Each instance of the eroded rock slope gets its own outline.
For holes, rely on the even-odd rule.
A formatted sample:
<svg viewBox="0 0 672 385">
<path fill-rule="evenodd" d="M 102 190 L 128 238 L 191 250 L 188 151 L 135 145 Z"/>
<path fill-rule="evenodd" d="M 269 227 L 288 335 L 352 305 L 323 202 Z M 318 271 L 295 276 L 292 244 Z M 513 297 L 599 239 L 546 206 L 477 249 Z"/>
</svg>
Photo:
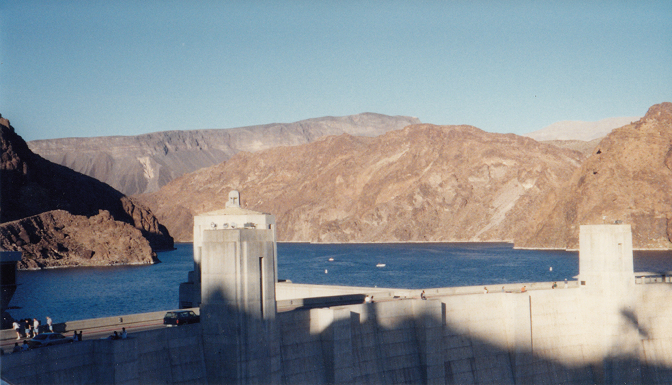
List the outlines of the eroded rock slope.
<svg viewBox="0 0 672 385">
<path fill-rule="evenodd" d="M 525 247 L 578 248 L 579 226 L 585 224 L 604 224 L 619 221 L 633 225 L 633 247 L 643 249 L 672 249 L 672 103 L 666 102 L 651 107 L 642 119 L 613 131 L 597 145 L 593 153 L 572 176 L 564 187 L 549 195 L 538 211 L 532 212 L 530 233 L 516 240 L 516 246 Z"/>
<path fill-rule="evenodd" d="M 173 241 L 167 230 L 145 206 L 95 179 L 48 161 L 31 152 L 27 145 L 6 119 L 0 119 L 0 232 L 0 243 L 5 249 L 24 251 L 24 259 L 30 259 L 34 262 L 23 261 L 23 267 L 44 267 L 68 265 L 70 259 L 73 265 L 79 265 L 82 258 L 97 261 L 98 257 L 113 263 L 130 262 L 145 262 L 155 257 L 153 250 L 173 248 Z M 123 249 L 120 245 L 127 241 L 142 247 Z M 90 246 L 94 243 L 109 246 L 108 251 Z M 86 223 L 102 227 L 88 232 Z"/>
<path fill-rule="evenodd" d="M 230 189 L 240 190 L 245 207 L 276 214 L 279 240 L 284 241 L 344 242 L 445 241 L 511 241 L 519 237 L 531 212 L 536 211 L 546 194 L 562 185 L 580 165 L 584 157 L 580 153 L 537 142 L 529 138 L 513 135 L 491 134 L 470 126 L 412 125 L 374 138 L 345 135 L 325 137 L 312 143 L 291 147 L 280 147 L 254 153 L 239 153 L 228 161 L 178 178 L 157 192 L 138 197 L 153 210 L 178 241 L 191 241 L 193 215 L 223 207 Z"/>
<path fill-rule="evenodd" d="M 63 210 L 54 210 L 0 225 L 0 247 L 7 249 L 20 249 L 24 256 L 18 265 L 18 269 L 35 269 L 47 267 L 104 266 L 119 264 L 149 264 L 159 262 L 147 239 L 143 237 L 140 230 L 126 223 L 114 220 L 107 211 L 102 211 L 97 215 L 89 217 L 71 214 Z"/>
</svg>

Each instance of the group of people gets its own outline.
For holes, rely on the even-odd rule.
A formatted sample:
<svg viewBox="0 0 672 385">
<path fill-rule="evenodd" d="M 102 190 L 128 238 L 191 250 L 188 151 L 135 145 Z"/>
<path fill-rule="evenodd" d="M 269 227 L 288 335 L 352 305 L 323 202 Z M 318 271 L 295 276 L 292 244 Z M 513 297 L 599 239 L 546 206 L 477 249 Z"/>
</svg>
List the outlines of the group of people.
<svg viewBox="0 0 672 385">
<path fill-rule="evenodd" d="M 81 331 L 78 333 L 75 329 L 73 332 L 73 337 L 72 337 L 74 342 L 81 341 L 83 340 L 82 334 L 84 333 Z"/>
<path fill-rule="evenodd" d="M 32 338 L 40 334 L 40 332 L 45 332 L 41 329 L 42 323 L 36 318 L 31 319 L 27 318 L 22 320 L 15 320 L 13 323 L 13 327 L 17 335 L 17 340 L 20 340 L 22 338 Z M 53 322 L 51 318 L 47 315 L 46 321 L 49 332 L 53 332 Z"/>
<path fill-rule="evenodd" d="M 27 339 L 32 338 L 40 334 L 48 331 L 53 333 L 53 322 L 50 317 L 46 317 L 48 329 L 41 327 L 40 321 L 34 318 L 32 319 L 25 319 L 14 321 L 13 326 L 17 334 L 17 340 L 25 338 L 22 344 L 16 341 L 12 351 L 14 353 L 19 353 L 30 349 Z M 125 327 L 122 327 L 121 333 L 116 331 L 106 339 L 114 340 L 121 339 L 126 339 L 128 335 Z M 74 330 L 72 338 L 74 342 L 83 340 L 83 331 Z M 1 354 L 5 352 L 0 348 Z"/>
<path fill-rule="evenodd" d="M 29 346 L 26 340 L 24 340 L 22 346 L 21 344 L 20 346 L 18 342 L 15 342 L 15 344 L 13 348 L 12 353 L 17 353 L 21 352 L 26 351 L 29 349 Z"/>
<path fill-rule="evenodd" d="M 127 332 L 124 326 L 122 329 L 121 334 L 114 330 L 113 334 L 105 338 L 110 340 L 125 339 L 127 338 Z M 82 333 L 84 332 L 80 331 L 79 334 L 75 329 L 73 336 L 73 341 L 81 341 L 83 340 Z"/>
<path fill-rule="evenodd" d="M 122 339 L 126 339 L 127 337 L 127 333 L 125 327 L 122 327 L 122 331 L 123 332 L 119 333 L 116 331 L 114 331 L 112 335 L 108 336 L 107 339 L 113 340 Z"/>
</svg>

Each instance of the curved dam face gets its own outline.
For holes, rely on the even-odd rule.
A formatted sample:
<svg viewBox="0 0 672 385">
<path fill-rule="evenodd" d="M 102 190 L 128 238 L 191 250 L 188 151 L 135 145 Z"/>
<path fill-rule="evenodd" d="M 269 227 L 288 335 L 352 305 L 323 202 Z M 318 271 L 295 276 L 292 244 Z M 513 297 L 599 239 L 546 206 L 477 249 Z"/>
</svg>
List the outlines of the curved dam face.
<svg viewBox="0 0 672 385">
<path fill-rule="evenodd" d="M 258 340 L 258 349 L 279 353 L 274 358 L 278 370 L 273 380 L 283 384 L 374 383 L 439 383 L 443 384 L 614 383 L 668 384 L 672 382 L 672 303 L 672 284 L 659 282 L 654 284 L 636 284 L 633 292 L 636 304 L 632 309 L 617 312 L 622 332 L 596 345 L 592 334 L 598 328 L 589 326 L 581 286 L 576 284 L 551 290 L 549 285 L 522 293 L 517 288 L 509 292 L 462 294 L 429 293 L 427 300 L 397 298 L 372 287 L 375 302 L 325 307 L 313 301 L 313 308 L 279 311 L 274 322 L 277 335 L 274 349 L 269 349 L 268 341 Z M 2 378 L 13 384 L 54 383 L 70 384 L 223 383 L 209 381 L 206 354 L 213 354 L 205 340 L 213 341 L 203 331 L 204 323 L 130 334 L 126 340 L 93 340 L 5 355 L 2 359 Z M 474 292 L 482 287 L 445 288 Z M 251 376 L 256 369 L 248 364 L 246 369 Z"/>
<path fill-rule="evenodd" d="M 209 219 L 199 245 L 198 266 L 207 270 L 189 276 L 203 277 L 199 284 L 201 324 L 135 333 L 125 340 L 95 340 L 8 355 L 2 358 L 2 377 L 13 384 L 45 383 L 114 384 L 168 383 L 173 384 L 267 383 L 271 384 L 398 383 L 440 384 L 631 383 L 672 384 L 672 282 L 663 275 L 655 285 L 636 280 L 632 268 L 631 238 L 629 225 L 583 226 L 579 280 L 552 289 L 549 283 L 525 284 L 526 288 L 507 286 L 501 291 L 487 293 L 481 288 L 431 289 L 422 300 L 418 292 L 375 288 L 326 287 L 275 283 L 274 227 L 247 222 L 250 226 L 230 228 L 231 221 Z M 230 223 L 224 230 L 221 222 Z"/>
</svg>

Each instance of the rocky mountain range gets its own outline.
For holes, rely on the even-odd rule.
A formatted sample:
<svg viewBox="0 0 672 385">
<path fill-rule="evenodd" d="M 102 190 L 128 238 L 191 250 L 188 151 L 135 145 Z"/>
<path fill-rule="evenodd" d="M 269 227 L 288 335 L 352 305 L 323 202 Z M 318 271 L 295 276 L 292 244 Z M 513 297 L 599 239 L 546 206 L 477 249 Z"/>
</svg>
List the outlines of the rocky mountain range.
<svg viewBox="0 0 672 385">
<path fill-rule="evenodd" d="M 126 196 L 100 181 L 48 161 L 30 151 L 26 143 L 15 131 L 7 119 L 0 118 L 0 238 L 0 246 L 6 250 L 21 250 L 24 256 L 18 268 L 33 268 L 84 265 L 103 265 L 119 263 L 144 263 L 157 262 L 155 250 L 173 248 L 173 240 L 166 229 L 147 208 L 134 199 Z"/>
<path fill-rule="evenodd" d="M 309 144 L 265 150 L 254 154 L 240 153 L 226 162 L 178 178 L 157 192 L 139 196 L 180 241 L 190 241 L 193 215 L 222 207 L 230 189 L 240 190 L 246 207 L 276 214 L 279 240 L 286 241 L 337 242 L 455 241 L 515 241 L 516 247 L 570 249 L 578 247 L 578 226 L 584 224 L 624 222 L 632 224 L 634 248 L 643 249 L 672 249 L 672 126 L 670 119 L 672 104 L 662 103 L 651 108 L 644 117 L 592 142 L 538 142 L 526 137 L 488 133 L 469 126 L 414 125 L 373 138 L 344 135 L 324 138 Z M 584 153 L 566 147 L 578 146 Z"/>
<path fill-rule="evenodd" d="M 311 142 L 323 136 L 346 133 L 358 136 L 375 136 L 413 124 L 421 123 L 416 117 L 392 116 L 368 113 L 351 116 L 314 118 L 293 123 L 284 123 L 225 129 L 167 131 L 135 136 L 94 137 L 90 138 L 71 138 L 31 141 L 29 145 L 32 151 L 51 161 L 97 179 L 128 195 L 157 191 L 161 187 L 181 175 L 221 163 L 240 151 L 253 152 L 279 146 L 291 146 Z"/>
<path fill-rule="evenodd" d="M 568 182 L 560 189 L 547 196 L 546 201 L 538 210 L 531 212 L 532 227 L 526 236 L 516 239 L 516 246 L 534 248 L 543 247 L 562 248 L 577 248 L 579 225 L 614 223 L 618 221 L 632 225 L 634 248 L 672 249 L 672 103 L 666 102 L 651 107 L 643 118 L 613 131 L 597 145 L 593 153 L 574 173 Z"/>
<path fill-rule="evenodd" d="M 139 196 L 156 214 L 178 241 L 191 241 L 193 215 L 224 207 L 229 190 L 238 189 L 246 207 L 276 215 L 279 241 L 341 242 L 456 241 L 513 241 L 524 234 L 530 213 L 539 210 L 547 194 L 563 185 L 585 159 L 581 153 L 541 143 L 521 136 L 488 133 L 471 126 L 440 126 L 418 124 L 372 138 L 347 135 L 325 137 L 311 143 L 290 147 L 274 148 L 254 153 L 239 153 L 226 162 L 179 177 L 156 192 Z"/>
<path fill-rule="evenodd" d="M 21 266 L 25 268 L 79 265 L 151 262 L 155 256 L 152 250 L 173 246 L 168 231 L 179 241 L 192 241 L 193 215 L 224 207 L 230 190 L 240 190 L 244 207 L 275 214 L 280 241 L 340 242 L 473 241 L 509 241 L 522 248 L 577 248 L 579 225 L 620 222 L 632 224 L 634 248 L 672 250 L 672 102 L 652 106 L 644 117 L 612 131 L 603 139 L 537 141 L 525 136 L 494 134 L 469 126 L 439 126 L 419 123 L 417 119 L 368 114 L 339 118 L 323 118 L 286 125 L 271 125 L 237 129 L 231 136 L 221 130 L 164 132 L 138 137 L 104 138 L 112 143 L 106 147 L 102 138 L 44 141 L 41 145 L 59 156 L 65 164 L 78 158 L 91 174 L 106 175 L 141 191 L 158 190 L 129 198 L 103 183 L 34 155 L 6 120 L 2 120 L 2 175 L 0 189 L 0 247 L 19 248 L 32 257 Z M 129 166 L 143 158 L 139 171 Z M 333 129 L 338 135 L 319 136 Z M 215 153 L 229 160 L 218 163 Z M 74 148 L 87 155 L 80 159 Z M 125 163 L 132 171 L 124 176 Z"/>
</svg>

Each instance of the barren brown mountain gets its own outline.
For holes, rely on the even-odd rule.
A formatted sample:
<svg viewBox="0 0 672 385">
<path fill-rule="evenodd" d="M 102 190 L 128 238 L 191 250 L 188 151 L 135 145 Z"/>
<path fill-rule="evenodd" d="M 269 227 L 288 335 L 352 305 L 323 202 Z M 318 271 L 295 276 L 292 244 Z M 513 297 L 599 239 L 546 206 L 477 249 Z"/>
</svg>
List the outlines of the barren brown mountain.
<svg viewBox="0 0 672 385">
<path fill-rule="evenodd" d="M 63 210 L 54 210 L 0 225 L 0 247 L 7 250 L 22 250 L 23 258 L 18 264 L 18 269 L 34 269 L 48 267 L 100 266 L 120 264 L 150 264 L 158 261 L 149 243 L 140 230 L 126 223 L 114 220 L 107 211 L 102 211 L 97 215 L 89 217 L 71 214 Z"/>
<path fill-rule="evenodd" d="M 666 102 L 651 107 L 645 116 L 636 122 L 615 130 L 599 143 L 592 156 L 586 160 L 562 189 L 548 196 L 544 205 L 533 214 L 529 236 L 516 239 L 516 246 L 527 247 L 577 248 L 579 225 L 613 223 L 617 221 L 632 225 L 634 248 L 663 249 L 672 249 L 672 103 Z"/>
<path fill-rule="evenodd" d="M 142 263 L 155 258 L 154 250 L 173 248 L 173 241 L 166 229 L 147 208 L 96 179 L 78 173 L 65 167 L 50 162 L 31 152 L 26 144 L 6 119 L 0 119 L 0 243 L 6 250 L 21 250 L 24 254 L 24 260 L 30 259 L 34 261 L 22 263 L 23 267 L 40 267 L 69 265 L 80 265 L 87 259 L 94 265 L 103 260 L 113 263 L 123 262 Z M 93 225 L 101 227 L 95 231 L 86 228 Z M 112 255 L 112 251 L 123 250 L 122 254 Z"/>
<path fill-rule="evenodd" d="M 96 137 L 90 138 L 69 138 L 31 141 L 29 145 L 32 151 L 51 161 L 97 179 L 128 195 L 157 191 L 161 187 L 180 175 L 221 163 L 240 151 L 252 152 L 278 146 L 296 145 L 311 142 L 320 137 L 345 133 L 360 136 L 374 136 L 420 122 L 417 118 L 400 116 L 389 116 L 371 113 L 364 113 L 350 116 L 314 118 L 287 124 L 282 123 L 226 129 L 167 131 L 135 136 Z"/>
<path fill-rule="evenodd" d="M 245 207 L 277 215 L 279 240 L 284 241 L 344 242 L 445 241 L 511 241 L 518 238 L 531 212 L 536 211 L 545 195 L 567 181 L 584 158 L 580 153 L 537 142 L 529 138 L 513 135 L 491 134 L 470 126 L 413 125 L 375 138 L 356 137 L 345 135 L 327 137 L 312 143 L 291 147 L 280 147 L 254 153 L 239 153 L 227 162 L 186 175 L 170 183 L 157 192 L 137 197 L 149 205 L 178 241 L 191 241 L 193 215 L 223 207 L 230 189 L 239 189 Z"/>
</svg>

